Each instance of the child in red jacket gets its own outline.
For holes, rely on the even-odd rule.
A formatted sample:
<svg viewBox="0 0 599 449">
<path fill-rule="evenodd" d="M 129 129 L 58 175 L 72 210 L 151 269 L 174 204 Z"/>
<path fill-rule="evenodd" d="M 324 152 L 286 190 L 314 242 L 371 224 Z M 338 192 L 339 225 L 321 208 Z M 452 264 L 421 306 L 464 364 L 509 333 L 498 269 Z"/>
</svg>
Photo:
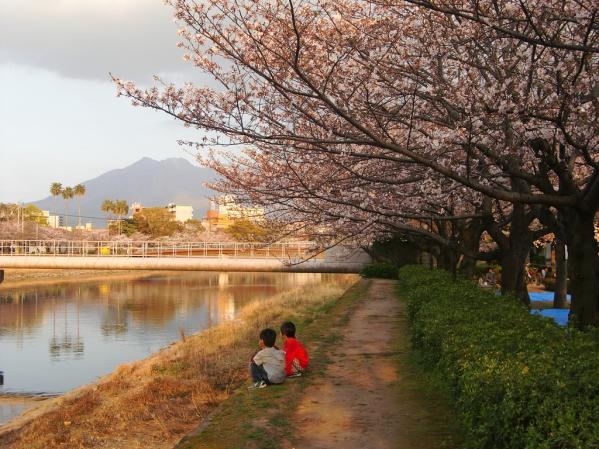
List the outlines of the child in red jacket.
<svg viewBox="0 0 599 449">
<path fill-rule="evenodd" d="M 297 377 L 303 375 L 309 364 L 309 357 L 304 345 L 295 338 L 296 329 L 294 324 L 291 322 L 284 322 L 280 327 L 283 344 L 283 350 L 285 353 L 285 369 L 287 377 Z"/>
</svg>

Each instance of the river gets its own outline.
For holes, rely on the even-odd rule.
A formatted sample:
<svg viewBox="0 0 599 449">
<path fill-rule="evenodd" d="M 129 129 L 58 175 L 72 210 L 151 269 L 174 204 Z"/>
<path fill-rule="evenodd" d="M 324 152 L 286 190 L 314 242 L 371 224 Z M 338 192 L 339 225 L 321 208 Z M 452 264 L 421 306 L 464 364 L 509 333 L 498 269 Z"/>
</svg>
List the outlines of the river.
<svg viewBox="0 0 599 449">
<path fill-rule="evenodd" d="M 124 278 L 118 277 L 99 280 L 57 283 L 10 288 L 0 288 L 0 371 L 4 371 L 4 385 L 0 387 L 0 424 L 20 413 L 30 405 L 20 399 L 8 400 L 12 395 L 56 395 L 89 382 L 112 371 L 120 364 L 143 358 L 178 339 L 234 318 L 241 307 L 253 301 L 266 299 L 286 290 L 302 285 L 334 282 L 336 275 L 276 273 L 191 273 L 187 272 L 149 275 Z"/>
</svg>

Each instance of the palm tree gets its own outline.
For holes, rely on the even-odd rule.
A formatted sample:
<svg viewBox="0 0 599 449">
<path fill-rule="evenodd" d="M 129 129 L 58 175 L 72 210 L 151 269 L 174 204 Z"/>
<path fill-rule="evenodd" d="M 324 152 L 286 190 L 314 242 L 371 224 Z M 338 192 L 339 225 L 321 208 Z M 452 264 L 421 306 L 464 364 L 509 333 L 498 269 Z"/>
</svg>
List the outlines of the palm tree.
<svg viewBox="0 0 599 449">
<path fill-rule="evenodd" d="M 74 190 L 74 194 L 77 198 L 78 214 L 78 227 L 81 227 L 81 223 L 80 202 L 80 197 L 84 196 L 86 192 L 86 188 L 84 184 L 79 184 L 74 187 L 73 192 Z"/>
<path fill-rule="evenodd" d="M 65 201 L 66 212 L 65 217 L 65 226 L 68 227 L 69 205 L 69 200 L 71 200 L 72 199 L 74 195 L 74 191 L 72 187 L 66 187 L 61 191 L 62 196 Z"/>
<path fill-rule="evenodd" d="M 106 223 L 108 231 L 108 234 L 110 234 L 110 227 L 108 221 L 109 221 L 108 216 L 108 214 L 113 213 L 114 209 L 115 209 L 115 205 L 114 201 L 107 199 L 103 201 L 101 206 L 101 210 L 107 214 L 107 218 Z"/>
<path fill-rule="evenodd" d="M 55 209 L 54 213 L 56 214 L 56 197 L 62 194 L 62 190 L 63 190 L 62 184 L 58 182 L 55 182 L 51 184 L 50 188 L 50 192 L 51 194 L 54 198 L 54 209 Z"/>
<path fill-rule="evenodd" d="M 122 216 L 128 213 L 129 208 L 128 204 L 126 200 L 118 200 L 114 202 L 114 211 L 118 216 L 119 221 L 118 223 L 119 235 L 121 234 L 122 228 Z"/>
</svg>

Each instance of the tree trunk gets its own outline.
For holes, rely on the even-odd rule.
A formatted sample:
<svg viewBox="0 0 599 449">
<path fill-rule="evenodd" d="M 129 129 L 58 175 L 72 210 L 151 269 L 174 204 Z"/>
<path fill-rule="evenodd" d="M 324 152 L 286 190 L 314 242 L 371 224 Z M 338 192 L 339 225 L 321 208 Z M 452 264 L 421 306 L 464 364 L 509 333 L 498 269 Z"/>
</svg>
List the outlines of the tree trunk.
<svg viewBox="0 0 599 449">
<path fill-rule="evenodd" d="M 457 278 L 457 266 L 458 256 L 456 252 L 452 249 L 449 256 L 450 258 L 450 271 L 454 280 L 458 279 Z"/>
<path fill-rule="evenodd" d="M 570 312 L 570 322 L 581 329 L 590 326 L 599 326 L 599 258 L 598 254 L 599 248 L 594 236 L 594 211 L 586 213 L 569 209 L 561 211 L 565 224 L 568 249 L 568 265 L 570 277 L 572 298 Z"/>
<path fill-rule="evenodd" d="M 448 247 L 438 247 L 438 266 L 443 269 L 451 273 L 455 280 L 457 274 L 457 254 L 454 248 Z"/>
<path fill-rule="evenodd" d="M 538 216 L 538 212 L 530 206 L 516 203 L 512 207 L 509 234 L 505 233 L 504 227 L 494 219 L 490 200 L 483 202 L 483 211 L 488 215 L 482 220 L 485 229 L 497 244 L 502 271 L 501 276 L 501 291 L 502 295 L 512 294 L 519 298 L 525 305 L 530 306 L 530 300 L 527 289 L 525 264 L 532 244 L 534 234 L 529 228 L 531 222 Z"/>
<path fill-rule="evenodd" d="M 435 247 L 434 252 L 437 257 L 437 267 L 449 272 L 451 271 L 451 259 L 450 255 L 451 249 L 444 247 Z"/>
<path fill-rule="evenodd" d="M 78 198 L 77 197 L 78 214 L 78 226 L 80 229 L 81 225 L 81 220 L 80 203 L 80 199 Z"/>
<path fill-rule="evenodd" d="M 502 268 L 501 285 L 501 291 L 503 295 L 508 294 L 513 294 L 522 301 L 525 305 L 530 306 L 530 300 L 527 287 L 525 265 L 532 244 L 533 234 L 529 227 L 532 220 L 532 215 L 528 214 L 525 205 L 514 204 L 511 218 L 511 225 L 508 238 L 504 237 L 502 230 L 496 231 L 490 235 L 497 241 L 501 251 L 500 259 Z"/>
<path fill-rule="evenodd" d="M 473 279 L 475 274 L 475 269 L 476 263 L 475 259 L 469 257 L 464 255 L 460 262 L 459 267 L 459 271 L 462 276 L 467 279 Z"/>
<path fill-rule="evenodd" d="M 556 279 L 553 306 L 555 308 L 563 309 L 567 308 L 567 294 L 568 278 L 566 254 L 566 245 L 562 239 L 557 238 L 555 242 L 556 262 Z"/>
<path fill-rule="evenodd" d="M 465 227 L 459 231 L 459 234 L 461 242 L 461 246 L 465 252 L 459 266 L 460 273 L 467 279 L 474 279 L 475 273 L 476 259 L 465 253 L 474 254 L 478 254 L 480 247 L 480 241 L 483 230 L 482 221 L 477 219 L 472 221 L 470 225 Z"/>
<path fill-rule="evenodd" d="M 530 305 L 530 299 L 528 292 L 526 281 L 525 265 L 527 255 L 526 251 L 521 251 L 512 250 L 502 255 L 501 260 L 502 273 L 501 274 L 501 289 L 502 295 L 511 294 L 515 296 L 528 306 Z"/>
</svg>

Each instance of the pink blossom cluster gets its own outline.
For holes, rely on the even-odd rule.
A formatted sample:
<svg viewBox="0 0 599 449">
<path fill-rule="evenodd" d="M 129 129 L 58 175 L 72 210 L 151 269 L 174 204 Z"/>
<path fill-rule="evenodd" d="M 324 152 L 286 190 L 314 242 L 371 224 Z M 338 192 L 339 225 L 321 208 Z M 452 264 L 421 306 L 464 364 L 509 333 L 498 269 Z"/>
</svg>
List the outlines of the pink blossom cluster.
<svg viewBox="0 0 599 449">
<path fill-rule="evenodd" d="M 353 239 L 365 245 L 388 234 L 402 233 L 477 259 L 481 234 L 486 231 L 495 242 L 509 291 L 521 282 L 527 248 L 544 233 L 555 232 L 569 245 L 576 300 L 573 308 L 585 323 L 599 322 L 598 248 L 594 236 L 595 214 L 599 205 L 599 19 L 595 0 L 483 0 L 478 2 L 447 0 L 313 0 L 309 1 L 167 0 L 174 10 L 185 58 L 218 83 L 218 89 L 187 83 L 180 87 L 157 79 L 155 88 L 141 89 L 131 82 L 115 79 L 118 94 L 130 97 L 135 104 L 160 110 L 203 133 L 198 142 L 186 143 L 202 150 L 201 159 L 224 177 L 216 188 L 238 195 L 241 201 L 265 206 L 271 214 L 329 242 Z"/>
</svg>

